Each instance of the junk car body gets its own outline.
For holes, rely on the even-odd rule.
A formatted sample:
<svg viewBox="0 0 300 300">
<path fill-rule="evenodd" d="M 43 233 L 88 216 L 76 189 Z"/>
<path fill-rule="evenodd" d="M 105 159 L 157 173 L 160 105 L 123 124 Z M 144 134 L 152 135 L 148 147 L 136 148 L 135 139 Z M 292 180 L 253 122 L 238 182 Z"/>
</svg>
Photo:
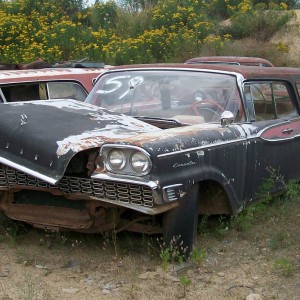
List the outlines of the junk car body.
<svg viewBox="0 0 300 300">
<path fill-rule="evenodd" d="M 72 68 L 51 68 L 15 70 L 0 70 L 0 103 L 21 101 L 54 99 L 69 98 L 81 101 L 83 102 L 93 87 L 93 81 L 98 77 L 100 73 L 104 71 L 104 68 Z"/>
<path fill-rule="evenodd" d="M 297 157 L 300 141 L 299 94 L 300 70 L 289 68 L 269 68 L 216 65 L 157 64 L 116 67 L 101 74 L 91 92 L 84 103 L 73 100 L 58 100 L 6 103 L 1 106 L 0 117 L 0 189 L 1 197 L 0 208 L 11 219 L 24 221 L 37 227 L 53 229 L 59 228 L 87 232 L 121 231 L 126 230 L 151 234 L 162 234 L 166 242 L 170 242 L 174 237 L 178 237 L 189 254 L 192 248 L 199 214 L 236 214 L 258 199 L 258 191 L 264 179 L 270 178 L 270 170 L 276 170 L 284 180 L 299 180 L 300 175 Z M 282 181 L 277 181 L 271 193 L 283 188 Z"/>
<path fill-rule="evenodd" d="M 195 57 L 190 59 L 185 62 L 188 64 L 223 64 L 236 65 L 253 66 L 270 67 L 274 67 L 274 65 L 269 61 L 265 59 L 257 57 L 253 57 L 233 56 L 204 56 L 200 57 Z"/>
</svg>

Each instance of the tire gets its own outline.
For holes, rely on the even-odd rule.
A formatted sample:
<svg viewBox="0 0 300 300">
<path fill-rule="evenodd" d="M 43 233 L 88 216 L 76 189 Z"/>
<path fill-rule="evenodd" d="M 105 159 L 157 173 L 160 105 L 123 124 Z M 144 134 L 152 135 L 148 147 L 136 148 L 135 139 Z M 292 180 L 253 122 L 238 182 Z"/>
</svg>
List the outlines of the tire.
<svg viewBox="0 0 300 300">
<path fill-rule="evenodd" d="M 179 205 L 175 208 L 165 213 L 163 217 L 163 240 L 165 244 L 169 249 L 185 259 L 188 260 L 192 251 L 194 242 L 196 238 L 197 234 L 198 216 L 198 192 L 199 188 L 198 185 L 194 185 L 184 198 L 180 200 Z"/>
</svg>

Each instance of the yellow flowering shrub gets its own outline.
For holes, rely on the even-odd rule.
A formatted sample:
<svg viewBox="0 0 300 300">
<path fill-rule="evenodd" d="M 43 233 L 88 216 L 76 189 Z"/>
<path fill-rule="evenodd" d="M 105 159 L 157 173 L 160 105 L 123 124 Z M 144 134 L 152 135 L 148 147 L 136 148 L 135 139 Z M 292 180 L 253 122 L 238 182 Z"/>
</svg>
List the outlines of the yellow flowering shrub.
<svg viewBox="0 0 300 300">
<path fill-rule="evenodd" d="M 127 10 L 117 6 L 115 1 L 97 2 L 93 7 L 75 6 L 81 1 L 61 0 L 15 0 L 13 1 L 0 1 L 0 55 L 2 62 L 24 63 L 40 58 L 52 62 L 87 58 L 91 61 L 103 61 L 108 64 L 150 63 L 157 62 L 184 61 L 191 56 L 199 53 L 203 45 L 211 45 L 217 52 L 221 52 L 225 44 L 232 38 L 240 38 L 257 34 L 261 28 L 268 29 L 266 38 L 289 20 L 289 13 L 279 14 L 278 10 L 287 11 L 287 5 L 283 2 L 277 5 L 272 4 L 272 8 L 276 7 L 275 12 L 266 12 L 266 5 L 262 3 L 254 6 L 251 0 L 214 0 L 210 1 L 186 0 L 158 0 L 156 5 L 147 7 L 146 11 L 136 11 L 130 14 Z M 221 29 L 219 24 L 220 16 L 232 16 L 232 24 L 230 28 Z"/>
<path fill-rule="evenodd" d="M 276 47 L 278 51 L 279 51 L 283 53 L 289 53 L 290 50 L 288 45 L 284 44 L 286 43 L 279 42 Z"/>
</svg>

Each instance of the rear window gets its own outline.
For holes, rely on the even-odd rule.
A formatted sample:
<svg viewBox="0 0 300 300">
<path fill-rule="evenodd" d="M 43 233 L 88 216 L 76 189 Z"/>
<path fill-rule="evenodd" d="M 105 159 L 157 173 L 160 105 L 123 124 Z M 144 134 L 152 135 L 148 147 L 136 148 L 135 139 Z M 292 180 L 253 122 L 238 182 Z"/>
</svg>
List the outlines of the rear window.
<svg viewBox="0 0 300 300">
<path fill-rule="evenodd" d="M 87 93 L 83 87 L 79 84 L 75 82 L 37 82 L 39 83 L 34 83 L 18 84 L 2 86 L 0 89 L 1 102 L 16 102 L 21 101 L 42 100 L 53 99 L 68 98 L 77 100 L 84 101 L 87 95 Z"/>
</svg>

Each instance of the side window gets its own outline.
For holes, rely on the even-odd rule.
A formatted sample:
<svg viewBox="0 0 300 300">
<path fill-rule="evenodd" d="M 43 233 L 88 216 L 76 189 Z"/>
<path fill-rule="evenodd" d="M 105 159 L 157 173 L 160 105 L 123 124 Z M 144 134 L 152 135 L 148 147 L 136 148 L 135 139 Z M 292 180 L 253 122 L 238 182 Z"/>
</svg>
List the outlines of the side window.
<svg viewBox="0 0 300 300">
<path fill-rule="evenodd" d="M 297 113 L 288 90 L 287 86 L 282 82 L 253 82 L 246 84 L 244 89 L 246 97 L 246 102 L 251 119 L 257 121 L 269 120 L 293 116 L 298 114 Z"/>
<path fill-rule="evenodd" d="M 33 84 L 27 83 L 29 84 L 23 84 L 7 86 L 3 86 L 2 88 L 2 92 L 7 102 L 27 101 L 32 100 L 40 100 L 39 88 L 39 84 Z"/>
<path fill-rule="evenodd" d="M 69 99 L 73 99 L 81 101 L 85 100 L 87 96 L 87 93 L 82 86 L 74 82 L 49 82 L 48 85 L 49 99 L 64 99 L 68 98 Z"/>
</svg>

